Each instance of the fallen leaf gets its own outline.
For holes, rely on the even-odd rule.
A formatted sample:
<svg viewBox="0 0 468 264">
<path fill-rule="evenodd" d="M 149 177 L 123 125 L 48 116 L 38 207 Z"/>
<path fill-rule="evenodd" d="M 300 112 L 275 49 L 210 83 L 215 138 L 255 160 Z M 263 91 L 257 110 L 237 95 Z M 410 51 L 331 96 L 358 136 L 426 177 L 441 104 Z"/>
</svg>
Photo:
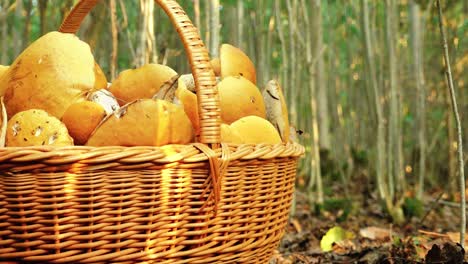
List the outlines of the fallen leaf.
<svg viewBox="0 0 468 264">
<path fill-rule="evenodd" d="M 354 251 L 356 251 L 356 246 L 353 242 L 353 241 L 349 239 L 344 239 L 346 240 L 339 241 L 335 243 L 332 247 L 334 253 L 341 255 L 345 255 L 349 254 Z"/>
<path fill-rule="evenodd" d="M 368 227 L 360 229 L 359 233 L 361 237 L 366 238 L 372 240 L 389 240 L 391 235 L 391 231 L 387 229 L 376 227 Z"/>
<path fill-rule="evenodd" d="M 447 232 L 446 235 L 451 241 L 456 243 L 460 243 L 460 232 Z M 465 244 L 467 244 L 468 242 L 468 234 L 465 234 Z"/>
<path fill-rule="evenodd" d="M 321 249 L 325 252 L 330 251 L 333 249 L 333 245 L 334 243 L 342 241 L 346 239 L 350 239 L 354 238 L 354 234 L 351 232 L 347 231 L 342 228 L 338 226 L 335 226 L 327 231 L 327 232 L 322 238 L 320 243 Z"/>
<path fill-rule="evenodd" d="M 302 228 L 300 222 L 295 218 L 291 221 L 297 233 L 302 233 Z"/>
</svg>

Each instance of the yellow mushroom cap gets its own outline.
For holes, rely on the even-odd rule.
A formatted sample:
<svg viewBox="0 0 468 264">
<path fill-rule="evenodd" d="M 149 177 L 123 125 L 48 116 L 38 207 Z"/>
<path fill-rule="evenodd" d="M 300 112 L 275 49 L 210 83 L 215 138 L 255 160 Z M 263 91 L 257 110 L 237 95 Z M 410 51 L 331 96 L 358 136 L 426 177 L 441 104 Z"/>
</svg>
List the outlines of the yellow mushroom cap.
<svg viewBox="0 0 468 264">
<path fill-rule="evenodd" d="M 247 144 L 256 144 L 263 143 L 274 144 L 281 143 L 282 140 L 279 134 L 275 128 L 270 122 L 265 119 L 261 118 L 257 116 L 248 116 L 240 119 L 230 125 L 231 129 L 237 132 L 240 136 L 243 142 Z"/>
<path fill-rule="evenodd" d="M 124 106 L 114 114 L 109 116 L 97 127 L 86 143 L 87 146 L 160 146 L 170 144 L 185 144 L 191 142 L 194 136 L 191 122 L 181 107 L 164 100 L 142 99 L 128 104 Z"/>
<path fill-rule="evenodd" d="M 216 76 L 221 76 L 221 69 L 220 60 L 219 58 L 215 58 L 210 61 L 211 66 L 213 69 Z"/>
<path fill-rule="evenodd" d="M 0 78 L 9 68 L 9 66 L 1 65 L 0 66 Z"/>
<path fill-rule="evenodd" d="M 95 80 L 95 88 L 96 90 L 104 88 L 108 87 L 107 86 L 107 79 L 104 73 L 99 65 L 95 62 L 94 69 L 96 82 Z"/>
<path fill-rule="evenodd" d="M 185 112 L 191 121 L 195 131 L 195 135 L 199 135 L 200 128 L 199 126 L 198 105 L 197 101 L 198 102 L 196 94 L 192 92 L 187 89 L 185 84 L 182 79 L 179 78 L 178 83 L 178 87 L 175 93 L 176 98 L 180 101 L 183 108 Z"/>
<path fill-rule="evenodd" d="M 218 84 L 218 89 L 220 100 L 221 119 L 226 123 L 230 124 L 242 117 L 251 115 L 255 115 L 264 118 L 266 117 L 265 106 L 263 98 L 258 88 L 250 81 L 243 77 L 227 77 Z"/>
<path fill-rule="evenodd" d="M 108 89 L 117 99 L 121 106 L 139 99 L 148 99 L 153 97 L 164 83 L 169 80 L 177 74 L 174 70 L 167 66 L 158 64 L 147 64 L 136 69 L 131 69 L 121 72 Z"/>
<path fill-rule="evenodd" d="M 220 51 L 220 62 L 221 78 L 223 79 L 229 76 L 242 76 L 249 80 L 254 84 L 256 84 L 256 71 L 253 63 L 247 55 L 243 51 L 238 48 L 228 44 L 222 44 Z"/>
<path fill-rule="evenodd" d="M 50 32 L 37 40 L 33 43 L 21 53 L 0 81 L 0 85 L 5 91 L 5 99 L 9 115 L 15 114 L 19 111 L 36 107 L 43 109 L 55 116 L 60 117 L 69 105 L 79 98 L 83 98 L 87 92 L 97 87 L 99 82 L 96 79 L 98 75 L 95 71 L 95 63 L 88 44 L 79 40 L 75 35 L 56 32 Z M 21 82 L 17 81 L 19 78 Z"/>
<path fill-rule="evenodd" d="M 102 85 L 102 81 L 96 80 L 99 76 L 95 70 L 95 61 L 89 46 L 73 34 L 50 32 L 38 39 L 27 47 L 16 59 L 0 80 L 0 94 L 5 93 L 5 102 L 7 110 L 9 116 L 28 109 L 42 109 L 57 118 L 61 118 L 66 109 L 72 104 L 81 100 L 85 100 L 86 94 Z"/>
<path fill-rule="evenodd" d="M 9 68 L 9 66 L 0 65 L 0 84 L 2 83 L 1 80 L 4 74 L 5 73 L 6 73 Z M 4 90 L 5 92 L 6 87 L 4 88 L 3 89 L 0 85 L 0 97 L 4 95 Z"/>
<path fill-rule="evenodd" d="M 229 143 L 242 144 L 243 142 L 241 135 L 239 134 L 237 130 L 232 129 L 231 126 L 230 126 L 226 124 L 221 124 L 220 128 L 221 136 L 221 142 L 225 143 Z"/>
<path fill-rule="evenodd" d="M 89 137 L 106 115 L 105 109 L 99 104 L 94 102 L 88 101 L 84 101 L 77 103 L 73 104 L 67 109 L 62 118 L 62 122 L 66 125 L 70 135 L 74 140 L 77 145 L 81 145 L 85 144 Z"/>
<path fill-rule="evenodd" d="M 25 111 L 19 112 L 12 117 L 7 123 L 6 146 L 11 147 L 16 147 L 39 146 L 45 145 L 64 146 L 73 145 L 73 140 L 69 135 L 66 126 L 59 120 L 45 111 L 40 109 L 31 109 Z"/>
</svg>

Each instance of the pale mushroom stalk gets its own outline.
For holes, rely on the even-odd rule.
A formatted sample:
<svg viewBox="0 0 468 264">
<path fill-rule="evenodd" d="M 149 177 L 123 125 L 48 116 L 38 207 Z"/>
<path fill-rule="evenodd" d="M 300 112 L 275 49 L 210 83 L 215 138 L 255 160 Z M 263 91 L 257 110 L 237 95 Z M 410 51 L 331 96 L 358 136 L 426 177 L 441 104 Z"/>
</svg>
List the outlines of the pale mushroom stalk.
<svg viewBox="0 0 468 264">
<path fill-rule="evenodd" d="M 277 130 L 281 137 L 284 142 L 288 142 L 290 135 L 290 130 L 288 116 L 287 108 L 281 89 L 278 82 L 274 80 L 270 80 L 267 84 L 265 88 L 262 93 L 265 102 L 266 112 L 266 116 L 267 120 L 271 122 Z"/>
<path fill-rule="evenodd" d="M 157 94 L 153 95 L 153 99 L 167 100 L 165 101 L 173 102 L 175 99 L 175 94 L 178 87 L 178 85 L 179 75 L 175 75 L 161 86 Z"/>
</svg>

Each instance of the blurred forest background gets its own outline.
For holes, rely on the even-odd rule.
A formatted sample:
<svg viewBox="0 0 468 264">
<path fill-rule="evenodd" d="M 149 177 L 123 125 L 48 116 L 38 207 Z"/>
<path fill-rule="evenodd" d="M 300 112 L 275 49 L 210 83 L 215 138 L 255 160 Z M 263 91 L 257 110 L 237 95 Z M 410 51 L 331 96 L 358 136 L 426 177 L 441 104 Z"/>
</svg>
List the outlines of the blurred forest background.
<svg viewBox="0 0 468 264">
<path fill-rule="evenodd" d="M 388 216 L 396 223 L 401 223 L 412 215 L 421 216 L 425 206 L 441 195 L 443 202 L 459 201 L 456 133 L 446 81 L 437 13 L 433 0 L 390 0 L 382 1 L 360 0 L 178 0 L 198 29 L 212 57 L 217 57 L 220 43 L 229 43 L 239 47 L 248 54 L 256 66 L 258 85 L 261 90 L 270 78 L 280 80 L 290 108 L 290 121 L 304 134 L 297 136 L 308 152 L 301 162 L 296 186 L 303 196 L 317 209 L 336 206 L 349 210 L 356 203 L 366 206 L 368 198 L 380 201 Z M 163 11 L 155 5 L 153 0 L 103 0 L 87 18 L 79 33 L 79 37 L 90 45 L 97 61 L 111 81 L 123 70 L 154 62 L 168 65 L 180 73 L 189 73 L 186 56 L 178 36 Z M 71 0 L 0 0 L 0 64 L 9 65 L 26 46 L 44 33 L 58 29 L 62 20 L 77 1 Z M 464 143 L 468 142 L 468 19 L 468 1 L 447 0 L 442 2 L 456 94 L 463 124 Z"/>
</svg>

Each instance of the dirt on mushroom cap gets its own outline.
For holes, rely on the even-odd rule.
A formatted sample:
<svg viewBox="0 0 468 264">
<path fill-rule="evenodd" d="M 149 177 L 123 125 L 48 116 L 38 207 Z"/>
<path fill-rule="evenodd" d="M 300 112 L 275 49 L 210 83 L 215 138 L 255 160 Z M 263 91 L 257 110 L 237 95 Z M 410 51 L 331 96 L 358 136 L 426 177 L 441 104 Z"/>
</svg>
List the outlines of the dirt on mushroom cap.
<svg viewBox="0 0 468 264">
<path fill-rule="evenodd" d="M 73 145 L 73 140 L 69 135 L 66 126 L 59 120 L 55 117 L 40 109 L 32 109 L 23 111 L 16 114 L 7 122 L 6 147 L 16 147 L 39 146 L 45 145 L 62 146 L 68 146 Z"/>
</svg>

